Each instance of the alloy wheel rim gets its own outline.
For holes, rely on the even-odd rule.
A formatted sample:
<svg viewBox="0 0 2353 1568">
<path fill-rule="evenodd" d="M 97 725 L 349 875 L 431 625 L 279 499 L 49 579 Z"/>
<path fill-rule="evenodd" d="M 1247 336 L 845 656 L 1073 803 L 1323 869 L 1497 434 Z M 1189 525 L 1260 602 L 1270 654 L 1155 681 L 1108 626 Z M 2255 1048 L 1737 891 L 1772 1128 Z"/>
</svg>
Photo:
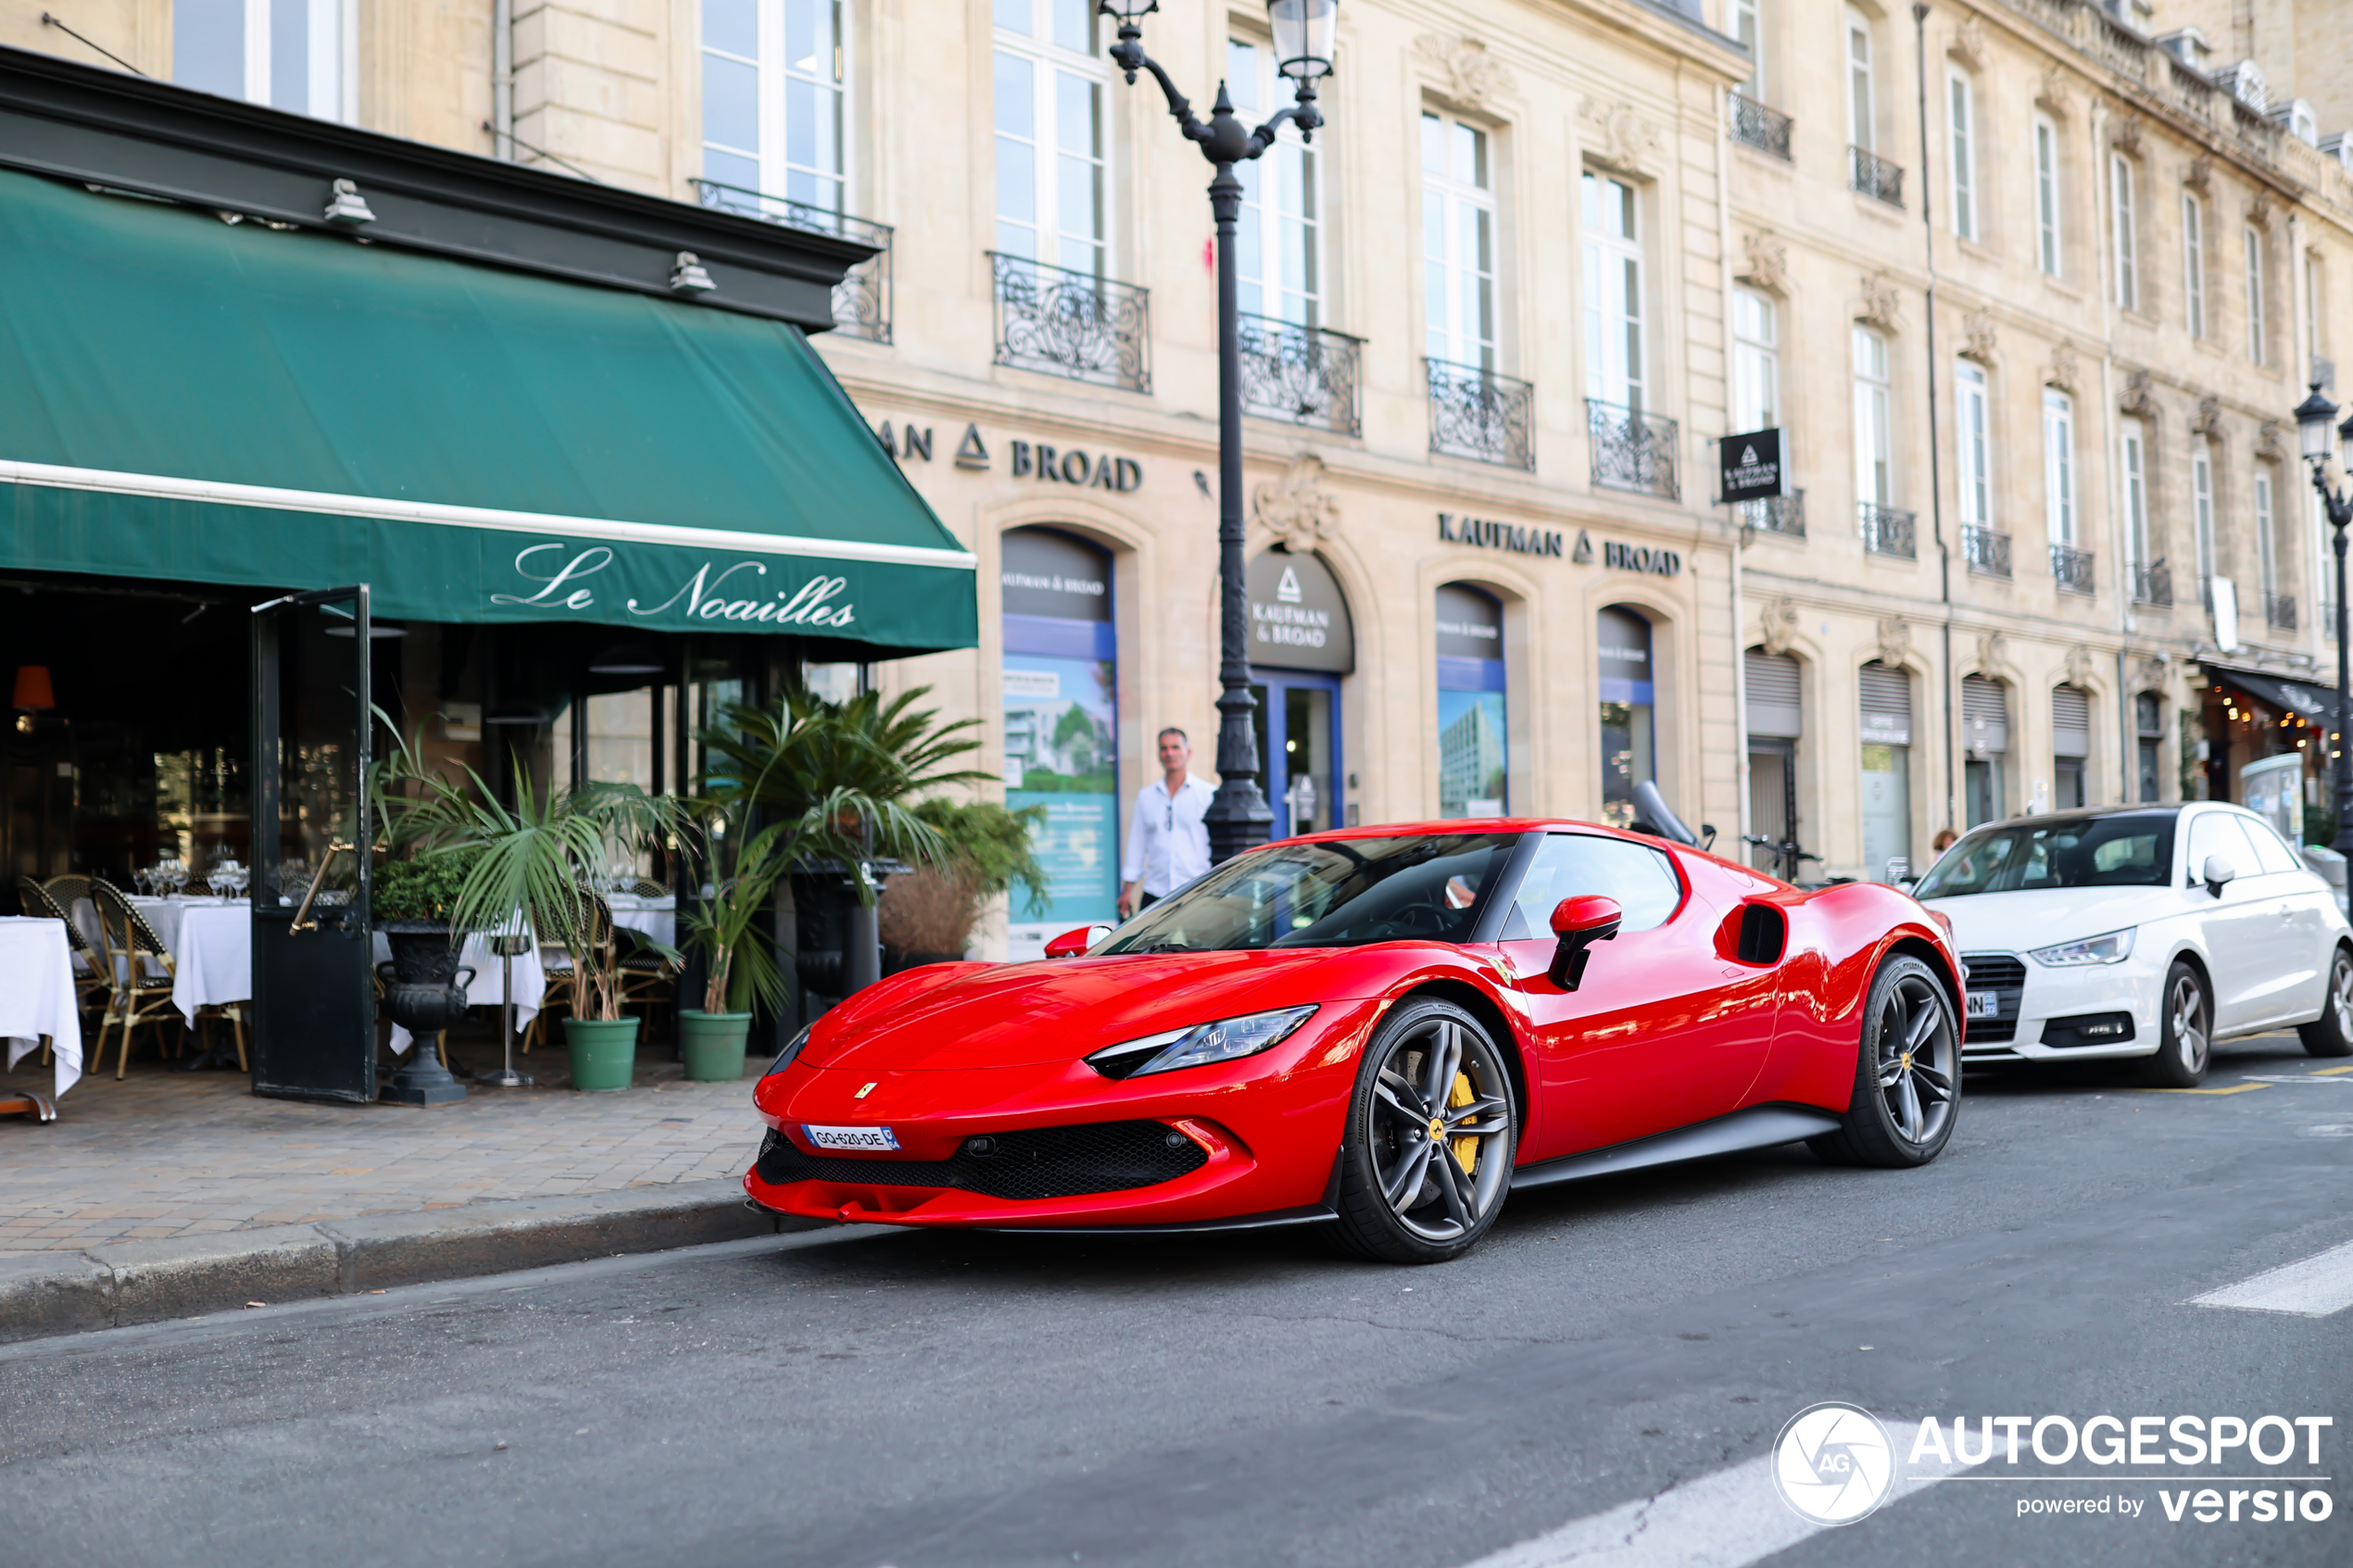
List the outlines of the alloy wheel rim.
<svg viewBox="0 0 2353 1568">
<path fill-rule="evenodd" d="M 1957 1044 L 1950 1010 L 1940 989 L 1925 976 L 1908 973 L 1893 987 L 1881 1011 L 1874 1047 L 1875 1081 L 1897 1134 L 1917 1148 L 1931 1144 L 1942 1135 L 1952 1116 L 1957 1093 Z"/>
<path fill-rule="evenodd" d="M 2331 1001 L 2340 1039 L 2353 1039 L 2353 956 L 2338 951 L 2333 966 Z"/>
<path fill-rule="evenodd" d="M 1499 1202 L 1509 1179 L 1512 1122 L 1511 1096 L 1500 1059 L 1487 1040 L 1450 1020 L 1435 1017 L 1391 1041 L 1375 1076 L 1369 1143 L 1373 1172 L 1383 1200 L 1401 1225 L 1422 1241 L 1448 1242 L 1468 1234 Z"/>
<path fill-rule="evenodd" d="M 2176 977 L 2171 997 L 2171 1020 L 2180 1057 L 2186 1067 L 2193 1073 L 2202 1071 L 2206 1064 L 2208 1043 L 2203 1021 L 2202 995 L 2196 982 L 2189 974 Z"/>
</svg>

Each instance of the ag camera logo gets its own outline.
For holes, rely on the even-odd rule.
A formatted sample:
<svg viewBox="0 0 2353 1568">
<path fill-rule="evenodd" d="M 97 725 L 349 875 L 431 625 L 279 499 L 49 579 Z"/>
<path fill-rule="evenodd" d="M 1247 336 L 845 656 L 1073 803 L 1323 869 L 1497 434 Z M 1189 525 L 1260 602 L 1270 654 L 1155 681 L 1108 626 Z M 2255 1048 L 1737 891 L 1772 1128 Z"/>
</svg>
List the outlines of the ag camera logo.
<svg viewBox="0 0 2353 1568">
<path fill-rule="evenodd" d="M 1816 1404 L 1797 1413 L 1786 1424 L 1775 1444 L 1773 1475 L 1779 1493 L 1794 1512 L 1816 1524 L 1835 1526 L 1855 1523 L 1876 1510 L 1891 1493 L 1895 1474 L 1892 1445 L 1883 1425 L 1870 1413 L 1855 1405 L 1833 1401 Z"/>
</svg>

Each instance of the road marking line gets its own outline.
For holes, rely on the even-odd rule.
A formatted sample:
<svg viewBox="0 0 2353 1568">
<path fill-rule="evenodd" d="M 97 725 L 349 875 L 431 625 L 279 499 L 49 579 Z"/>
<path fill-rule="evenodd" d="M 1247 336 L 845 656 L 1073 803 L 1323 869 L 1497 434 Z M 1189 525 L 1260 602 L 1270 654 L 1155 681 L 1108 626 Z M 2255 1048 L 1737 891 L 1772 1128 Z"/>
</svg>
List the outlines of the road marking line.
<svg viewBox="0 0 2353 1568">
<path fill-rule="evenodd" d="M 2250 1075 L 2247 1087 L 2264 1084 L 2314 1085 L 2322 1086 L 2353 1086 L 2353 1079 L 2330 1078 L 2309 1073 L 2293 1075 L 2282 1074 Z"/>
<path fill-rule="evenodd" d="M 1799 1517 L 1779 1496 L 1772 1479 L 1773 1456 L 1769 1454 L 1574 1522 L 1474 1562 L 1465 1568 L 1740 1568 L 1783 1550 L 1830 1527 Z M 1894 1506 L 1912 1493 L 1969 1467 L 1931 1461 L 1898 1474 L 1881 1509 Z M 1916 1422 L 1890 1421 L 1882 1424 L 1899 1444 L 1918 1427 Z"/>
<path fill-rule="evenodd" d="M 2193 1298 L 2192 1305 L 2326 1317 L 2353 1305 L 2353 1242 L 2347 1242 L 2304 1260 L 2277 1268 Z"/>
<path fill-rule="evenodd" d="M 2341 1066 L 2316 1070 L 2308 1075 L 2317 1077 L 2325 1077 L 2341 1074 L 2353 1073 L 2353 1066 Z"/>
<path fill-rule="evenodd" d="M 2222 1087 L 2202 1088 L 2150 1088 L 2138 1091 L 2162 1093 L 2216 1096 L 2234 1094 L 2260 1089 L 2268 1086 L 2268 1082 L 2246 1082 Z"/>
</svg>

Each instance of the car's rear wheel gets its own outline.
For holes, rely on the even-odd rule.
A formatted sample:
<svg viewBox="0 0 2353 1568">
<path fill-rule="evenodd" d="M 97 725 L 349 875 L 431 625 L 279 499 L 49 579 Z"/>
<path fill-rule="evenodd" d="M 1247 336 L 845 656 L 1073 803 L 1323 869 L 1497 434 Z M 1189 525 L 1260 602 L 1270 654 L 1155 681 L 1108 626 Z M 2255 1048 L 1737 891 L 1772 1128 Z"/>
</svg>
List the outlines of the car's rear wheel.
<svg viewBox="0 0 2353 1568">
<path fill-rule="evenodd" d="M 1949 995 L 1930 966 L 1918 959 L 1900 955 L 1886 960 L 1873 980 L 1867 1002 L 1854 1091 L 1841 1128 L 1807 1140 L 1817 1155 L 1833 1163 L 1888 1168 L 1918 1167 L 1934 1159 L 1949 1139 L 1957 1120 L 1959 1096 L 1959 1034 Z"/>
<path fill-rule="evenodd" d="M 2353 951 L 2340 946 L 2333 954 L 2329 972 L 2328 987 L 2321 1019 L 2298 1026 L 2299 1036 L 2308 1054 L 2318 1057 L 2353 1057 Z"/>
<path fill-rule="evenodd" d="M 2160 1002 L 2160 1043 L 2158 1050 L 2144 1061 L 2143 1079 L 2154 1086 L 2182 1088 L 2196 1086 L 2206 1076 L 2210 1054 L 2212 1013 L 2206 985 L 2191 964 L 2178 960 L 2170 967 Z"/>
<path fill-rule="evenodd" d="M 1439 1262 L 1464 1253 L 1493 1223 L 1509 1187 L 1518 1124 L 1516 1096 L 1501 1051 L 1477 1019 L 1452 1003 L 1429 998 L 1407 1001 L 1390 1011 L 1366 1046 L 1351 1103 L 1341 1162 L 1336 1236 L 1344 1248 L 1360 1256 L 1393 1262 Z"/>
</svg>

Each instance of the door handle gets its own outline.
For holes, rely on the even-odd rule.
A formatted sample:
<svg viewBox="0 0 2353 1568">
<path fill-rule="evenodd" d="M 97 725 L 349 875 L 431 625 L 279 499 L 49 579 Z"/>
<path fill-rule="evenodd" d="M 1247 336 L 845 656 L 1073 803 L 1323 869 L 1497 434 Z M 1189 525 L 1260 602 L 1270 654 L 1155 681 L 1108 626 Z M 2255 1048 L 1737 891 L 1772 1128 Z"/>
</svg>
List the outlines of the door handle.
<svg viewBox="0 0 2353 1568">
<path fill-rule="evenodd" d="M 337 855 L 353 849 L 354 845 L 334 839 L 330 845 L 318 871 L 306 892 L 303 901 L 288 929 L 290 935 L 318 930 L 319 922 L 308 918 L 322 884 Z"/>
</svg>

